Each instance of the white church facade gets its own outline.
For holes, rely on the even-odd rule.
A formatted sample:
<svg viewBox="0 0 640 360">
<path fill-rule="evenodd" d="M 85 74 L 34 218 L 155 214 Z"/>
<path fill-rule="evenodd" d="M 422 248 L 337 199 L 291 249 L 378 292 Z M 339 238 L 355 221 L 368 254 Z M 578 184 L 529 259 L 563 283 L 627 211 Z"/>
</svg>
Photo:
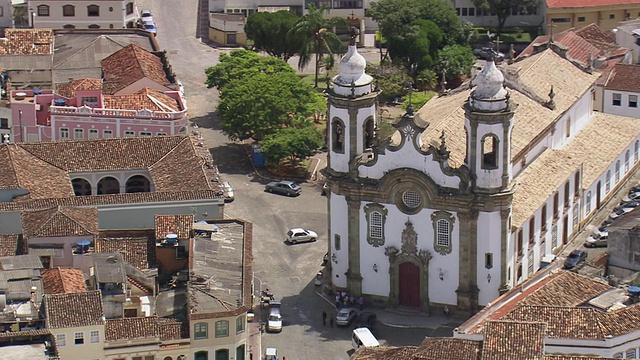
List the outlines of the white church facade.
<svg viewBox="0 0 640 360">
<path fill-rule="evenodd" d="M 394 124 L 397 133 L 387 139 L 377 138 L 377 92 L 371 77 L 365 73 L 365 60 L 352 44 L 341 62 L 340 72 L 329 92 L 329 147 L 328 166 L 324 171 L 329 187 L 329 262 L 333 288 L 364 296 L 368 302 L 385 306 L 402 306 L 428 311 L 446 306 L 455 311 L 473 312 L 526 279 L 538 269 L 545 254 L 556 253 L 586 224 L 594 213 L 638 166 L 640 123 L 637 119 L 593 112 L 591 105 L 597 75 L 572 63 L 555 52 L 553 47 L 500 69 L 490 60 L 470 86 L 433 99 L 415 114 L 410 106 L 405 116 Z"/>
</svg>

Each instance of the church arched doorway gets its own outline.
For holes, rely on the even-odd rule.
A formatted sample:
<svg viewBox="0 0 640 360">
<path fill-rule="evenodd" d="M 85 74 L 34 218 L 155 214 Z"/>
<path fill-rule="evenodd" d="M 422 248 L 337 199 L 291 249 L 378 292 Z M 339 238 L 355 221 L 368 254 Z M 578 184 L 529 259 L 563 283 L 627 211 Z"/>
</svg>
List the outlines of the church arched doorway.
<svg viewBox="0 0 640 360">
<path fill-rule="evenodd" d="M 408 261 L 399 265 L 399 305 L 403 306 L 416 308 L 420 307 L 420 267 L 412 262 Z"/>
</svg>

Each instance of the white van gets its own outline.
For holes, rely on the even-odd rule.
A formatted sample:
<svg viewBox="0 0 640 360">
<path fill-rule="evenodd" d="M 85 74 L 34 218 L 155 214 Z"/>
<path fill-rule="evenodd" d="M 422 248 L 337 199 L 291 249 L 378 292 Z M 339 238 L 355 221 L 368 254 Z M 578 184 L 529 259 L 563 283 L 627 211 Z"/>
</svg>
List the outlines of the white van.
<svg viewBox="0 0 640 360">
<path fill-rule="evenodd" d="M 355 350 L 361 347 L 376 347 L 380 345 L 378 341 L 368 328 L 364 327 L 360 327 L 362 328 L 357 328 L 353 330 L 352 335 L 352 346 Z"/>
</svg>

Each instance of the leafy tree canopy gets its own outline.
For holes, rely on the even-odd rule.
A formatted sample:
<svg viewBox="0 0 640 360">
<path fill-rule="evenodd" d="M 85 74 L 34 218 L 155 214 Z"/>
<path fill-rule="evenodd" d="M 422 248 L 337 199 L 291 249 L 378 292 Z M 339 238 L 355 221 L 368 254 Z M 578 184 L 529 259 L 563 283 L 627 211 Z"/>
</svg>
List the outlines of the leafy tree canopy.
<svg viewBox="0 0 640 360">
<path fill-rule="evenodd" d="M 389 53 L 393 59 L 400 60 L 415 78 L 419 72 L 433 66 L 437 59 L 437 54 L 443 40 L 443 35 L 439 28 L 433 21 L 420 19 L 416 19 L 410 23 L 410 31 L 405 34 L 394 36 L 394 40 L 388 44 Z"/>
<path fill-rule="evenodd" d="M 448 83 L 453 85 L 454 87 L 459 85 L 461 76 L 466 75 L 470 75 L 470 71 L 476 60 L 470 47 L 469 46 L 455 45 L 448 45 L 439 51 L 438 58 L 439 56 L 439 67 L 446 70 L 445 77 Z"/>
<path fill-rule="evenodd" d="M 310 124 L 299 129 L 293 128 L 286 128 L 280 129 L 269 135 L 267 135 L 261 143 L 262 150 L 268 162 L 276 163 L 283 159 L 288 157 L 295 161 L 297 159 L 304 159 L 305 157 L 313 155 L 315 151 L 323 145 L 322 133 Z"/>
<path fill-rule="evenodd" d="M 251 138 L 260 140 L 280 129 L 287 127 L 293 127 L 299 124 L 296 120 L 300 118 L 307 118 L 317 112 L 326 111 L 326 106 L 322 97 L 307 84 L 303 83 L 301 79 L 292 71 L 270 72 L 253 71 L 251 76 L 246 76 L 231 81 L 226 84 L 221 92 L 218 110 L 222 120 L 222 132 L 233 140 L 243 140 Z M 287 65 L 284 61 L 277 59 L 279 61 Z"/>
<path fill-rule="evenodd" d="M 511 15 L 513 10 L 524 13 L 533 14 L 539 6 L 542 0 L 473 0 L 474 4 L 478 9 L 487 10 L 495 14 L 496 14 L 498 20 L 497 33 L 499 36 L 501 33 L 507 18 Z"/>
<path fill-rule="evenodd" d="M 410 31 L 411 23 L 416 20 L 420 19 L 433 21 L 441 31 L 444 36 L 443 45 L 459 43 L 464 44 L 466 40 L 462 24 L 454 9 L 447 0 L 381 0 L 371 3 L 369 13 L 374 20 L 378 22 L 383 36 L 387 39 L 388 43 L 394 41 L 394 37 L 403 35 Z"/>
<path fill-rule="evenodd" d="M 278 58 L 261 56 L 251 51 L 242 49 L 238 50 L 234 50 L 229 54 L 221 53 L 218 64 L 205 70 L 207 77 L 205 83 L 208 88 L 216 87 L 218 90 L 222 90 L 225 86 L 234 81 L 249 75 L 286 73 L 295 75 L 295 71 L 284 61 Z"/>
<path fill-rule="evenodd" d="M 256 50 L 264 51 L 270 55 L 276 57 L 286 60 L 295 55 L 302 45 L 299 39 L 295 36 L 290 35 L 289 31 L 298 20 L 299 16 L 289 11 L 282 10 L 277 12 L 257 12 L 248 17 L 247 21 L 244 28 L 248 38 L 252 40 Z"/>
</svg>

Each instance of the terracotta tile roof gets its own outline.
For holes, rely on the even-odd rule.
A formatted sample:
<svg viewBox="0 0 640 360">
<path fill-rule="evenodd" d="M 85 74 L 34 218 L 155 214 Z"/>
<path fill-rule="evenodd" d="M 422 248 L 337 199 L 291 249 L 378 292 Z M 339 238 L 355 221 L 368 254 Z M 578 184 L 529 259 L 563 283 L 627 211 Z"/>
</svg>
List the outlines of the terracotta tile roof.
<svg viewBox="0 0 640 360">
<path fill-rule="evenodd" d="M 595 357 L 587 356 L 565 355 L 547 355 L 544 360 L 613 360 L 614 358 Z"/>
<path fill-rule="evenodd" d="M 217 199 L 222 200 L 223 198 L 217 191 L 211 190 L 200 190 L 182 191 L 177 189 L 174 191 L 154 192 L 146 193 L 134 193 L 103 195 L 86 196 L 59 198 L 54 198 L 7 202 L 0 202 L 0 211 L 37 210 L 43 210 L 58 206 L 93 206 L 123 204 L 129 204 L 150 203 L 179 201 L 180 202 L 194 200 Z"/>
<path fill-rule="evenodd" d="M 36 330 L 32 330 L 14 331 L 0 332 L 0 338 L 6 339 L 7 338 L 11 338 L 34 337 L 51 335 L 50 330 L 46 329 L 40 329 Z M 47 358 L 50 359 L 52 358 Z"/>
<path fill-rule="evenodd" d="M 100 290 L 87 292 L 63 294 L 48 294 L 44 295 L 44 302 L 46 322 L 47 327 L 51 329 L 100 325 L 104 324 L 104 315 Z"/>
<path fill-rule="evenodd" d="M 521 321 L 538 321 L 547 324 L 547 336 L 551 338 L 590 339 L 604 339 L 605 334 L 598 320 L 598 311 L 592 308 L 582 307 L 531 306 L 523 305 L 515 308 L 508 315 L 503 318 L 504 320 Z"/>
<path fill-rule="evenodd" d="M 52 237 L 76 235 L 77 236 L 90 236 L 98 234 L 98 212 L 96 207 L 66 207 L 60 206 L 58 207 L 40 211 L 24 212 L 21 215 L 23 227 L 23 234 L 28 237 Z"/>
<path fill-rule="evenodd" d="M 76 293 L 87 292 L 87 288 L 82 271 L 81 269 L 69 268 L 57 268 L 53 269 L 45 269 L 41 272 L 45 294 L 57 294 Z"/>
<path fill-rule="evenodd" d="M 131 265 L 141 270 L 149 269 L 150 265 L 155 262 L 154 257 L 155 244 L 153 240 L 145 237 L 138 237 L 134 238 L 131 237 L 127 238 L 97 238 L 95 242 L 95 253 L 122 253 L 125 261 Z"/>
<path fill-rule="evenodd" d="M 0 55 L 48 55 L 53 53 L 53 44 L 54 40 L 53 31 L 50 29 L 5 29 L 5 38 L 0 40 Z"/>
<path fill-rule="evenodd" d="M 628 307 L 608 312 L 604 312 L 598 313 L 599 323 L 605 335 L 618 336 L 624 335 L 636 331 L 640 330 L 640 304 L 634 304 Z"/>
<path fill-rule="evenodd" d="M 496 321 L 487 323 L 484 334 L 484 340 L 482 348 L 482 360 L 505 360 L 510 359 L 529 360 L 527 359 L 536 360 L 541 359 L 544 353 L 544 342 L 545 324 L 538 322 L 510 322 Z"/>
<path fill-rule="evenodd" d="M 611 75 L 608 78 L 604 86 L 608 90 L 616 90 L 632 92 L 636 93 L 640 92 L 640 65 L 626 64 L 616 64 L 613 68 Z"/>
<path fill-rule="evenodd" d="M 501 69 L 510 83 L 509 87 L 511 101 L 519 106 L 515 109 L 515 119 L 512 135 L 512 160 L 528 148 L 533 140 L 568 109 L 586 92 L 591 88 L 599 75 L 588 74 L 550 50 L 545 50 Z M 421 138 L 424 145 L 435 141 L 440 142 L 439 138 L 443 129 L 447 135 L 447 147 L 450 152 L 450 162 L 453 167 L 463 165 L 466 154 L 466 134 L 463 130 L 465 113 L 462 107 L 469 97 L 469 90 L 463 90 L 447 96 L 434 97 L 418 111 L 419 122 L 429 123 Z M 551 85 L 554 86 L 556 109 L 551 110 L 541 104 L 547 101 Z"/>
<path fill-rule="evenodd" d="M 480 359 L 482 347 L 482 342 L 478 341 L 452 338 L 426 338 L 419 346 L 416 350 L 413 359 L 428 360 L 437 360 L 441 359 L 456 360 L 469 360 Z"/>
<path fill-rule="evenodd" d="M 613 288 L 607 284 L 573 272 L 562 271 L 556 274 L 542 287 L 538 289 L 525 298 L 520 304 L 525 305 L 554 306 L 576 306 L 584 304 L 590 300 L 607 291 Z"/>
<path fill-rule="evenodd" d="M 167 234 L 174 234 L 178 235 L 178 239 L 184 240 L 192 238 L 192 233 L 194 221 L 194 215 L 155 215 L 155 235 L 156 239 L 166 239 Z"/>
<path fill-rule="evenodd" d="M 107 342 L 112 341 L 126 340 L 147 339 L 160 338 L 160 330 L 157 317 L 134 317 L 132 318 L 108 319 L 105 323 L 105 339 Z"/>
<path fill-rule="evenodd" d="M 595 7 L 601 7 L 615 5 L 625 5 L 640 4 L 640 0 L 546 0 L 547 6 L 549 8 L 572 8 Z"/>
<path fill-rule="evenodd" d="M 64 97 L 69 99 L 75 97 L 77 91 L 90 90 L 102 90 L 102 79 L 83 78 L 85 79 L 72 80 L 67 83 L 60 83 L 56 85 L 56 94 Z"/>
<path fill-rule="evenodd" d="M 383 346 L 379 347 L 360 347 L 350 358 L 350 360 L 414 360 L 414 355 L 415 347 L 390 347 Z"/>
<path fill-rule="evenodd" d="M 172 340 L 187 339 L 189 338 L 189 323 L 186 321 L 180 321 L 175 319 L 165 318 L 158 318 L 159 329 L 160 333 L 160 337 L 162 341 Z"/>
<path fill-rule="evenodd" d="M 0 235 L 0 257 L 11 256 L 19 255 L 24 253 L 24 245 L 21 234 L 9 234 L 5 235 Z"/>
<path fill-rule="evenodd" d="M 568 178 L 575 171 L 582 165 L 582 174 L 581 181 L 583 187 L 592 184 L 636 138 L 640 130 L 640 123 L 637 119 L 602 113 L 594 111 L 594 117 L 574 137 L 569 143 L 559 150 L 547 149 L 531 164 L 524 169 L 514 180 L 520 185 L 515 192 L 513 200 L 513 214 L 512 223 L 514 227 L 518 228 L 528 220 L 532 213 L 542 205 Z"/>
<path fill-rule="evenodd" d="M 586 26 L 575 30 L 574 32 L 579 36 L 589 41 L 594 41 L 600 43 L 615 45 L 617 48 L 615 35 L 613 32 L 604 30 L 595 23 L 592 23 Z"/>
<path fill-rule="evenodd" d="M 162 86 L 168 85 L 170 83 L 166 76 L 162 62 L 160 58 L 150 52 L 135 44 L 131 44 L 105 58 L 101 61 L 101 65 L 105 82 L 103 89 L 105 94 L 114 94 L 137 81 L 146 77 L 151 80 Z"/>
<path fill-rule="evenodd" d="M 183 110 L 178 100 L 175 99 L 157 90 L 148 88 L 146 87 L 133 94 L 111 95 L 103 95 L 103 107 L 109 109 L 134 110 L 145 110 L 164 112 L 178 112 Z"/>
</svg>

